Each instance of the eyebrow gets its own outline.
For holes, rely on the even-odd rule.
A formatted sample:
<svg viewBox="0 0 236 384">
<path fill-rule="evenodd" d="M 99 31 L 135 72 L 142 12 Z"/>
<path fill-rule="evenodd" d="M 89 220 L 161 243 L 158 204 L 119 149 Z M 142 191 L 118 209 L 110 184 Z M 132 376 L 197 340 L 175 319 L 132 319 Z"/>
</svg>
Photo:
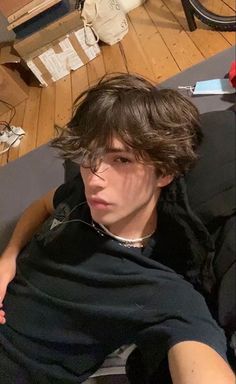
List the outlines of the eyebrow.
<svg viewBox="0 0 236 384">
<path fill-rule="evenodd" d="M 105 152 L 108 153 L 124 153 L 126 152 L 131 153 L 132 151 L 132 149 L 127 147 L 128 148 L 120 148 L 116 147 L 114 148 L 110 148 Z"/>
</svg>

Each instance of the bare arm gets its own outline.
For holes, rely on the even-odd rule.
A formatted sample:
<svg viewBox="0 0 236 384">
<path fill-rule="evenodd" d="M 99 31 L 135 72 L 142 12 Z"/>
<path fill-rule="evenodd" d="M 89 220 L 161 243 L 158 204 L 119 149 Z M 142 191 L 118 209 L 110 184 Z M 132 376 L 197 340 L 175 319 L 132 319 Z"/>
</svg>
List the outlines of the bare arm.
<svg viewBox="0 0 236 384">
<path fill-rule="evenodd" d="M 200 342 L 192 341 L 185 341 L 177 344 L 171 348 L 168 354 L 168 358 L 171 375 L 174 384 L 207 384 L 211 383 L 218 384 L 236 384 L 235 376 L 230 368 L 223 358 L 213 349 L 207 345 Z"/>
<path fill-rule="evenodd" d="M 19 253 L 24 247 L 31 239 L 36 231 L 42 223 L 46 220 L 49 215 L 51 215 L 54 209 L 53 206 L 53 197 L 56 190 L 52 190 L 38 200 L 34 201 L 24 212 L 20 218 L 14 230 L 11 238 L 7 246 L 2 255 L 2 257 L 5 256 L 6 252 L 12 257 L 16 258 Z"/>
<path fill-rule="evenodd" d="M 10 281 L 14 278 L 16 270 L 16 259 L 19 253 L 32 238 L 35 232 L 46 219 L 52 213 L 54 209 L 53 204 L 53 198 L 55 191 L 55 189 L 48 193 L 38 200 L 32 203 L 24 212 L 20 218 L 14 230 L 10 240 L 7 246 L 3 252 L 0 258 L 0 308 L 2 307 L 2 303 L 4 299 L 7 287 Z M 0 309 L 0 324 L 5 322 L 5 313 Z"/>
</svg>

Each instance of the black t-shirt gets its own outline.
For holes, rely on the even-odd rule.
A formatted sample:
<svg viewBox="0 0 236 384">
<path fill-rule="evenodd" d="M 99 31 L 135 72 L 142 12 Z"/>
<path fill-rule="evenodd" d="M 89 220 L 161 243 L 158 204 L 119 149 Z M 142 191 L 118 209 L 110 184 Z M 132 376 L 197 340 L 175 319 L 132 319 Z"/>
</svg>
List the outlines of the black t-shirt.
<svg viewBox="0 0 236 384">
<path fill-rule="evenodd" d="M 134 342 L 140 349 L 151 374 L 156 369 L 170 347 L 181 341 L 190 340 L 200 341 L 209 345 L 225 358 L 226 348 L 225 338 L 223 332 L 211 317 L 203 298 L 191 285 L 169 268 L 158 262 L 158 237 L 155 233 L 144 249 L 123 246 L 99 230 L 99 225 L 95 223 L 97 230 L 93 226 L 89 208 L 86 202 L 80 177 L 58 188 L 54 196 L 55 213 L 43 225 L 30 244 L 19 257 L 16 278 L 9 286 L 5 301 L 7 323 L 0 330 L 0 341 L 9 354 L 34 374 L 37 383 L 80 383 L 97 370 L 107 355 L 122 345 Z"/>
</svg>

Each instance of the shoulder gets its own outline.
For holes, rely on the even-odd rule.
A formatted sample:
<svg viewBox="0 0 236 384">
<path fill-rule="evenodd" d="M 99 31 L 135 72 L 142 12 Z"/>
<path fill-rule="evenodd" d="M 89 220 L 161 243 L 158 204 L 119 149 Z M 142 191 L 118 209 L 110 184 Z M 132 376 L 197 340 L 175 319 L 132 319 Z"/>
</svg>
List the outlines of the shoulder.
<svg viewBox="0 0 236 384">
<path fill-rule="evenodd" d="M 53 200 L 53 204 L 55 208 L 61 203 L 66 201 L 69 200 L 84 201 L 84 187 L 82 179 L 80 173 L 77 176 L 67 181 L 56 189 L 54 195 Z"/>
<path fill-rule="evenodd" d="M 235 207 L 235 152 L 236 130 L 235 128 L 236 118 L 235 112 L 227 110 L 228 111 L 217 111 L 208 113 L 201 115 L 202 127 L 204 138 L 201 146 L 199 150 L 199 159 L 196 165 L 185 178 L 187 186 L 187 191 L 191 207 L 207 222 L 215 217 L 231 215 Z"/>
</svg>

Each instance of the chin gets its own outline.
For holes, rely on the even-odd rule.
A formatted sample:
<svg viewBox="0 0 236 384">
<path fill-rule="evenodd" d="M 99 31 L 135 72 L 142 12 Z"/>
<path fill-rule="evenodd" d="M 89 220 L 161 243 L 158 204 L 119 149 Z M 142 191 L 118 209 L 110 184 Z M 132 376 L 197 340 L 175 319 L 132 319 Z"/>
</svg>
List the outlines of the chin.
<svg viewBox="0 0 236 384">
<path fill-rule="evenodd" d="M 113 220 L 112 219 L 107 217 L 107 215 L 100 213 L 96 212 L 92 212 L 91 210 L 91 214 L 93 221 L 94 221 L 98 223 L 103 224 L 105 226 L 111 225 L 113 222 Z"/>
</svg>

